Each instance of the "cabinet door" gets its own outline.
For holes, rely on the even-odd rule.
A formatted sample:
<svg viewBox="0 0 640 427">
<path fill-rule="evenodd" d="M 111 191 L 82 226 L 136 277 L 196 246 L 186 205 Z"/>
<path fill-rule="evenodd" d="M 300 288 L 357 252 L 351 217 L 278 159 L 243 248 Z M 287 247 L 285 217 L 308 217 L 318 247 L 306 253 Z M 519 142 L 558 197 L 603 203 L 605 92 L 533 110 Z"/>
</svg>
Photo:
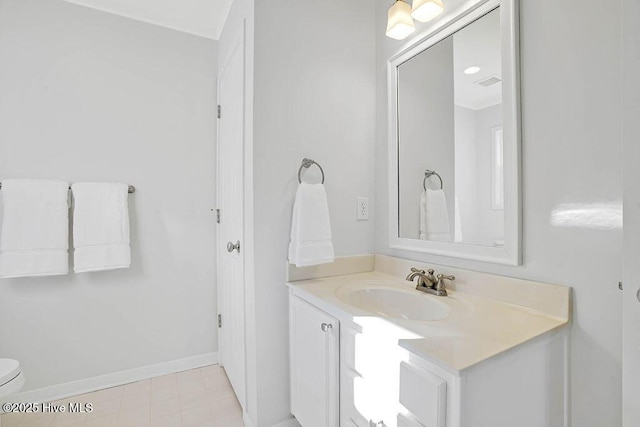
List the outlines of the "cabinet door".
<svg viewBox="0 0 640 427">
<path fill-rule="evenodd" d="M 291 396 L 292 412 L 303 427 L 338 427 L 339 401 L 338 383 L 339 375 L 339 322 L 334 318 L 316 307 L 297 297 L 291 296 L 290 302 L 291 384 Z"/>
<path fill-rule="evenodd" d="M 446 421 L 446 381 L 436 375 L 408 362 L 402 362 L 400 366 L 399 403 L 406 408 L 424 427 L 445 427 Z"/>
</svg>

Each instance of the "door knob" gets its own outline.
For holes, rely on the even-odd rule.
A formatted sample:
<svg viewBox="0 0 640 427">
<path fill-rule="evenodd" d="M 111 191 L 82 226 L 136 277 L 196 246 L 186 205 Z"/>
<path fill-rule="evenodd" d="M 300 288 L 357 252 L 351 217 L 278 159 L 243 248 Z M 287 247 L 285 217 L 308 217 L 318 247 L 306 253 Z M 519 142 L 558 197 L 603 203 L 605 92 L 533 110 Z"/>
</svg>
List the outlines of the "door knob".
<svg viewBox="0 0 640 427">
<path fill-rule="evenodd" d="M 227 245 L 227 251 L 231 253 L 232 252 L 236 249 L 239 254 L 240 250 L 240 241 L 238 240 L 235 244 L 231 242 L 228 242 Z"/>
</svg>

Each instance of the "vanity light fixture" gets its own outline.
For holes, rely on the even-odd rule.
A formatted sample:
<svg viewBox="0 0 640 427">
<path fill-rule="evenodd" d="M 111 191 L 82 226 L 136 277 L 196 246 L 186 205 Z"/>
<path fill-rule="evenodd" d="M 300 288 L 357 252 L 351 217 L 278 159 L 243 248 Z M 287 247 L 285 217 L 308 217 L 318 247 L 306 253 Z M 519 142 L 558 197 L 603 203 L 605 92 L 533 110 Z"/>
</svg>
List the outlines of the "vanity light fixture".
<svg viewBox="0 0 640 427">
<path fill-rule="evenodd" d="M 394 4 L 388 9 L 388 19 L 386 32 L 386 36 L 398 40 L 402 40 L 415 31 L 415 26 L 411 14 L 411 6 L 403 0 L 396 0 Z M 416 0 L 414 0 L 415 5 Z"/>
<path fill-rule="evenodd" d="M 415 20 L 422 22 L 427 22 L 433 19 L 442 13 L 444 9 L 443 5 L 442 0 L 413 0 L 412 10 L 411 15 Z"/>
<path fill-rule="evenodd" d="M 480 67 L 476 66 L 471 66 L 462 71 L 467 75 L 472 75 L 477 73 L 480 71 Z"/>
</svg>

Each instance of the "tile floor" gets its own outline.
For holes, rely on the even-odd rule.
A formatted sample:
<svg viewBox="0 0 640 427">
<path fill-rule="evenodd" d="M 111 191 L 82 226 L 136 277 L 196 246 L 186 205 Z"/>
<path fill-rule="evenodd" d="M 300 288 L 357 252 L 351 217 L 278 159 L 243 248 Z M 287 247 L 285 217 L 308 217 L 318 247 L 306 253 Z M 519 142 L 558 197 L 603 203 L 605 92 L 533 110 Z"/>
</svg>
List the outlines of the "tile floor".
<svg viewBox="0 0 640 427">
<path fill-rule="evenodd" d="M 205 367 L 128 384 L 57 401 L 56 404 L 66 404 L 70 402 L 93 403 L 93 411 L 89 413 L 72 413 L 2 414 L 1 419 L 1 427 L 52 427 L 57 426 L 114 427 L 244 427 L 241 408 L 232 390 L 225 373 L 217 364 Z"/>
</svg>

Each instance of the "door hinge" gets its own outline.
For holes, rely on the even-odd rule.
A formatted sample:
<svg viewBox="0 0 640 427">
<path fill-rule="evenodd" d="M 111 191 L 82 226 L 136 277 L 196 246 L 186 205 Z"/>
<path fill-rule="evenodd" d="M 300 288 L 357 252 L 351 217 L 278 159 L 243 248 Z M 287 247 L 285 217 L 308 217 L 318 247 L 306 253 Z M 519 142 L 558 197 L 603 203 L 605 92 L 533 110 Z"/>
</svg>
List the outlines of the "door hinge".
<svg viewBox="0 0 640 427">
<path fill-rule="evenodd" d="M 220 212 L 220 209 L 216 209 L 216 220 L 219 225 L 221 216 Z"/>
<path fill-rule="evenodd" d="M 222 326 L 222 318 L 221 314 L 218 314 L 217 318 L 218 320 L 218 327 L 221 328 Z"/>
<path fill-rule="evenodd" d="M 217 118 L 220 119 L 221 117 L 221 105 L 217 105 Z"/>
</svg>

